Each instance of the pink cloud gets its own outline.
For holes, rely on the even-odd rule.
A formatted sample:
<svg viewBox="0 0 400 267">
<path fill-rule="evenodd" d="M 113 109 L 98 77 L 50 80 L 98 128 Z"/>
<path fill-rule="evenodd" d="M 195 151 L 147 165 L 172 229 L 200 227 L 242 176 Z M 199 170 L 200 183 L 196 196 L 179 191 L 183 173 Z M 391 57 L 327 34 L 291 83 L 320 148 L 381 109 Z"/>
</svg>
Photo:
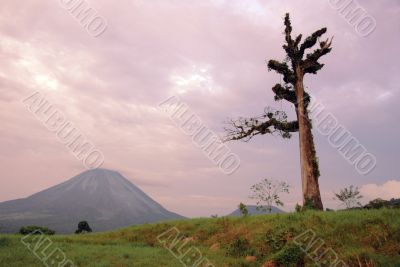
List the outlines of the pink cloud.
<svg viewBox="0 0 400 267">
<path fill-rule="evenodd" d="M 390 180 L 380 185 L 376 184 L 368 184 L 361 186 L 360 191 L 366 200 L 372 200 L 377 198 L 381 198 L 386 200 L 390 200 L 392 198 L 400 198 L 400 181 L 396 180 Z"/>
<path fill-rule="evenodd" d="M 156 108 L 158 103 L 177 93 L 214 132 L 222 132 L 222 122 L 228 117 L 257 115 L 268 105 L 291 110 L 289 105 L 274 102 L 271 87 L 281 79 L 278 75 L 267 71 L 265 59 L 283 59 L 282 19 L 285 12 L 290 11 L 293 19 L 294 32 L 306 34 L 327 25 L 329 35 L 335 35 L 333 53 L 324 59 L 326 66 L 318 76 L 307 77 L 307 88 L 326 104 L 327 108 L 361 140 L 378 158 L 377 170 L 368 177 L 360 177 L 346 161 L 336 154 L 324 138 L 315 133 L 322 174 L 320 183 L 326 199 L 333 189 L 341 187 L 350 180 L 355 184 L 372 183 L 381 184 L 398 173 L 396 166 L 398 157 L 400 128 L 392 123 L 400 112 L 399 99 L 398 52 L 399 41 L 398 30 L 399 5 L 397 1 L 363 1 L 363 5 L 377 18 L 377 30 L 369 38 L 360 38 L 341 16 L 324 1 L 227 1 L 217 0 L 190 2 L 181 0 L 173 1 L 91 1 L 93 5 L 108 22 L 108 29 L 98 38 L 93 38 L 55 1 L 26 0 L 23 5 L 17 1 L 5 0 L 0 7 L 0 140 L 0 201 L 26 196 L 58 183 L 85 169 L 21 103 L 21 99 L 37 90 L 46 95 L 105 155 L 104 167 L 119 170 L 149 194 L 177 212 L 192 216 L 228 212 L 247 197 L 250 186 L 266 176 L 288 181 L 293 187 L 293 193 L 288 200 L 292 204 L 301 201 L 297 137 L 287 142 L 271 136 L 260 137 L 249 143 L 233 143 L 228 145 L 241 157 L 241 168 L 233 176 L 223 176 L 191 142 L 190 137 L 184 135 Z M 223 204 L 214 206 L 200 205 L 204 199 L 189 196 L 215 196 Z M 216 90 L 202 89 L 204 76 Z M 199 204 L 199 209 L 188 209 L 185 205 L 186 199 L 193 205 Z M 176 81 L 190 81 L 183 90 Z M 197 69 L 207 68 L 200 78 Z"/>
</svg>

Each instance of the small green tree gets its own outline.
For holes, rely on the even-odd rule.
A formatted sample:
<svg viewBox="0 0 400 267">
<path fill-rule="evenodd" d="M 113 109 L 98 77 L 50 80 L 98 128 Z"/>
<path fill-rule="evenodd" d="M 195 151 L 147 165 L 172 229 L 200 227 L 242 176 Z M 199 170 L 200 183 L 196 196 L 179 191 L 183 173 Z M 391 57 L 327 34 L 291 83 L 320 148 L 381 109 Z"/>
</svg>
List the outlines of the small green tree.
<svg viewBox="0 0 400 267">
<path fill-rule="evenodd" d="M 87 221 L 82 221 L 78 223 L 78 229 L 74 232 L 77 234 L 89 232 L 92 232 L 92 230 L 89 225 Z"/>
<path fill-rule="evenodd" d="M 335 195 L 334 199 L 336 199 L 343 203 L 340 205 L 344 205 L 347 209 L 355 207 L 359 207 L 363 205 L 358 201 L 363 197 L 360 193 L 358 187 L 353 187 L 355 186 L 351 185 L 347 188 L 342 189 L 339 193 L 334 193 Z"/>
<path fill-rule="evenodd" d="M 248 210 L 245 204 L 241 203 L 240 202 L 239 206 L 238 206 L 240 211 L 243 216 L 247 216 L 248 214 Z"/>
<path fill-rule="evenodd" d="M 271 214 L 272 208 L 274 204 L 278 206 L 284 206 L 284 203 L 281 201 L 280 196 L 281 193 L 289 193 L 289 185 L 285 182 L 276 181 L 272 180 L 266 178 L 259 183 L 253 185 L 250 189 L 252 190 L 252 194 L 250 198 L 257 200 L 257 209 L 260 210 L 267 211 Z"/>
</svg>

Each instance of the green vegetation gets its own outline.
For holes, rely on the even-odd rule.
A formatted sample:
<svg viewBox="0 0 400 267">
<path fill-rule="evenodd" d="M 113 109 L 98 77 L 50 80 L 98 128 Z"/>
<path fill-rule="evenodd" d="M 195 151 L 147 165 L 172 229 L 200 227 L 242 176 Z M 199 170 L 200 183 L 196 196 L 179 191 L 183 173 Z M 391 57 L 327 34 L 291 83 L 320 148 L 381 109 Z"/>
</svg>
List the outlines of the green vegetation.
<svg viewBox="0 0 400 267">
<path fill-rule="evenodd" d="M 389 208 L 400 208 L 400 199 L 392 199 L 388 201 L 380 198 L 378 198 L 371 201 L 366 205 L 363 207 L 366 209 L 372 209 Z"/>
<path fill-rule="evenodd" d="M 23 226 L 25 227 L 21 227 L 19 231 L 20 234 L 25 235 L 33 233 L 34 234 L 39 234 L 54 235 L 55 233 L 56 232 L 46 227 L 36 226 Z"/>
<path fill-rule="evenodd" d="M 240 203 L 238 207 L 240 211 L 243 216 L 248 216 L 248 212 L 249 213 L 246 205 L 242 203 Z"/>
<path fill-rule="evenodd" d="M 74 232 L 77 234 L 84 233 L 88 233 L 92 232 L 92 230 L 89 225 L 87 221 L 82 221 L 78 223 L 78 229 Z"/>
<path fill-rule="evenodd" d="M 324 247 L 333 249 L 339 258 L 351 266 L 399 266 L 400 260 L 400 209 L 384 209 L 372 210 L 363 209 L 332 212 L 308 211 L 295 213 L 237 217 L 208 218 L 176 221 L 163 223 L 134 226 L 110 232 L 100 233 L 91 233 L 84 235 L 56 235 L 47 237 L 53 241 L 53 246 L 61 249 L 72 262 L 79 266 L 139 266 L 148 267 L 159 266 L 170 267 L 183 266 L 173 255 L 158 242 L 156 237 L 175 226 L 185 237 L 190 239 L 190 245 L 197 248 L 216 266 L 241 266 L 258 267 L 270 261 L 267 266 L 314 266 L 312 261 L 295 241 L 298 236 L 309 230 L 315 233 L 316 237 L 324 241 Z M 20 240 L 22 235 L 0 235 L 0 266 L 43 266 L 39 259 L 34 256 Z M 245 258 L 249 256 L 254 256 L 252 260 Z"/>
</svg>

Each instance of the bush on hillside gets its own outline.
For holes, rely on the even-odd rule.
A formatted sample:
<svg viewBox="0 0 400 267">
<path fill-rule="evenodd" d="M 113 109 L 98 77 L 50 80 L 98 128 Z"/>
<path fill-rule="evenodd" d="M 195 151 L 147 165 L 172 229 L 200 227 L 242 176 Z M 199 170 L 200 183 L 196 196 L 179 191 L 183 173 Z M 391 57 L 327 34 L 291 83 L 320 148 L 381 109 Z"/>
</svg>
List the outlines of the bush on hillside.
<svg viewBox="0 0 400 267">
<path fill-rule="evenodd" d="M 233 240 L 233 241 L 229 246 L 227 249 L 227 254 L 231 256 L 238 257 L 240 257 L 254 254 L 254 250 L 251 248 L 249 240 L 245 239 L 247 238 L 239 237 L 238 237 Z"/>
<path fill-rule="evenodd" d="M 36 226 L 25 226 L 20 228 L 19 233 L 23 235 L 32 234 L 39 234 L 54 235 L 55 233 L 55 231 L 50 229 L 46 227 Z"/>
<path fill-rule="evenodd" d="M 271 251 L 272 252 L 276 252 L 280 250 L 285 246 L 288 241 L 289 237 L 291 234 L 289 230 L 285 229 L 278 229 L 273 231 L 271 230 L 266 234 L 265 238 L 265 242 L 269 247 Z"/>
<path fill-rule="evenodd" d="M 274 263 L 278 264 L 280 266 L 291 267 L 304 266 L 304 262 L 305 254 L 301 249 L 301 248 L 293 244 L 287 246 L 280 251 L 276 254 L 274 255 L 273 259 Z"/>
<path fill-rule="evenodd" d="M 78 223 L 78 229 L 74 232 L 77 234 L 83 233 L 87 233 L 92 232 L 92 230 L 89 225 L 87 221 L 82 221 Z"/>
</svg>

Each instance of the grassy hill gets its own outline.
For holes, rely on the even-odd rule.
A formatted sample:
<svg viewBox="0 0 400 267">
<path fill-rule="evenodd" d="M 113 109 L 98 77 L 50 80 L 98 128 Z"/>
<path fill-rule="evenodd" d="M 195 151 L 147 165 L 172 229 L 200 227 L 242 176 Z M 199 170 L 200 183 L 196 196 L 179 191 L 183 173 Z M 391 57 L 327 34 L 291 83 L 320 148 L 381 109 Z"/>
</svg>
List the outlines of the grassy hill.
<svg viewBox="0 0 400 267">
<path fill-rule="evenodd" d="M 173 254 L 180 256 L 190 248 L 190 252 L 180 260 L 190 262 L 190 257 L 207 260 L 215 266 L 316 266 L 314 261 L 321 253 L 326 252 L 317 262 L 322 266 L 328 266 L 336 260 L 338 267 L 343 265 L 341 260 L 351 266 L 400 266 L 400 210 L 390 209 L 380 210 L 360 210 L 333 212 L 313 212 L 252 216 L 244 218 L 212 218 L 185 220 L 130 227 L 110 232 L 79 235 L 62 235 L 46 236 L 52 242 L 47 250 L 42 249 L 46 246 L 38 241 L 42 236 L 28 237 L 21 242 L 22 235 L 0 235 L 0 266 L 45 266 L 26 246 L 29 245 L 33 251 L 37 244 L 36 252 L 42 259 L 49 255 L 53 249 L 58 248 L 57 253 L 62 256 L 61 251 L 77 266 L 185 266 Z M 47 260 L 49 266 L 56 266 L 57 258 L 54 253 Z"/>
</svg>

